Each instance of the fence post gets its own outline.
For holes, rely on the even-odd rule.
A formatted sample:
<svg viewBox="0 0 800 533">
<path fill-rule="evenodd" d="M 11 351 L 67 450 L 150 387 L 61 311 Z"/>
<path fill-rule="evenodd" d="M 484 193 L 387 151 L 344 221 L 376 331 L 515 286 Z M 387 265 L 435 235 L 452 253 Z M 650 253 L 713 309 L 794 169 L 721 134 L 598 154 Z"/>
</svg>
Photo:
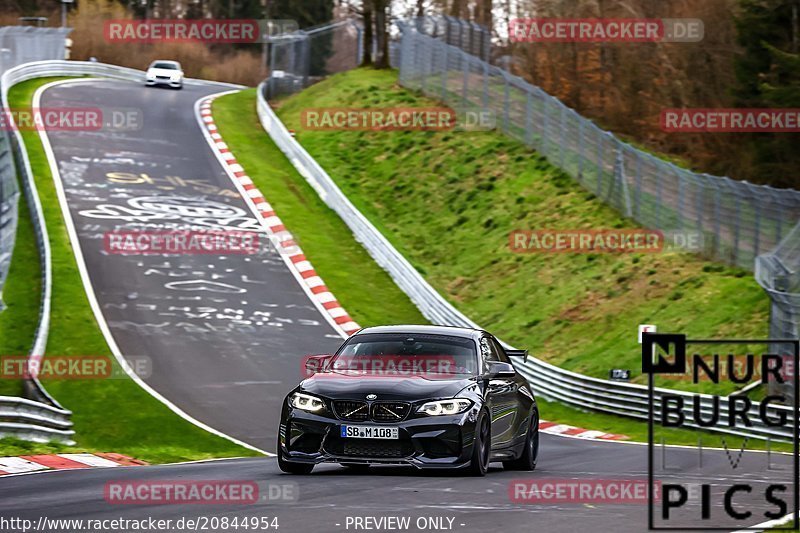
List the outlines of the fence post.
<svg viewBox="0 0 800 533">
<path fill-rule="evenodd" d="M 635 186 L 636 188 L 634 198 L 634 208 L 635 217 L 638 221 L 641 214 L 642 171 L 641 173 L 642 161 L 641 151 L 635 150 L 636 158 L 636 169 Z"/>
<path fill-rule="evenodd" d="M 504 107 L 503 128 L 506 133 L 510 132 L 509 127 L 510 101 L 510 84 L 508 78 L 504 75 Z"/>
<path fill-rule="evenodd" d="M 357 34 L 357 52 L 356 65 L 360 65 L 362 61 L 364 54 L 363 30 L 360 26 L 356 25 L 355 26 Z M 403 46 L 406 42 L 406 31 L 402 31 L 401 36 L 401 51 Z M 401 52 L 401 65 L 405 54 Z"/>
<path fill-rule="evenodd" d="M 738 191 L 734 191 L 735 206 L 734 229 L 733 256 L 733 263 L 738 266 L 740 240 L 741 222 L 741 201 L 739 197 Z"/>
<path fill-rule="evenodd" d="M 714 200 L 714 256 L 718 258 L 722 257 L 721 251 L 720 218 L 720 190 L 718 185 L 714 184 L 715 189 Z"/>
<path fill-rule="evenodd" d="M 603 168 L 603 143 L 605 135 L 605 132 L 602 132 L 599 136 L 597 140 L 597 151 L 596 149 L 597 161 L 596 163 L 597 167 L 597 173 L 596 196 L 601 199 L 602 195 L 602 190 Z"/>
<path fill-rule="evenodd" d="M 662 230 L 661 221 L 662 195 L 662 181 L 663 175 L 658 175 L 656 181 L 656 191 L 655 214 L 655 227 Z"/>
<path fill-rule="evenodd" d="M 761 217 L 761 213 L 757 206 L 754 210 L 755 219 L 754 238 L 754 257 L 758 257 L 759 253 L 760 243 L 760 235 Z"/>
<path fill-rule="evenodd" d="M 684 217 L 683 215 L 684 211 L 684 181 L 682 173 L 678 169 L 677 173 L 678 181 L 678 216 L 680 223 L 680 228 L 684 227 L 683 221 Z"/>
<path fill-rule="evenodd" d="M 584 175 L 583 177 L 585 156 L 584 155 L 584 121 L 579 116 L 578 123 L 578 130 L 579 134 L 578 141 L 579 154 L 578 171 L 578 180 L 583 183 L 584 179 Z"/>
<path fill-rule="evenodd" d="M 624 214 L 628 217 L 632 217 L 632 211 L 624 166 L 624 154 L 622 146 L 617 146 L 614 175 L 614 182 L 620 189 L 622 196 L 622 205 L 624 210 Z"/>
<path fill-rule="evenodd" d="M 483 62 L 483 77 L 484 75 L 483 82 L 482 107 L 485 109 L 488 108 L 488 104 L 489 90 L 488 88 L 489 84 L 489 66 L 487 62 Z"/>
<path fill-rule="evenodd" d="M 530 91 L 526 91 L 526 117 L 525 121 L 526 127 L 526 144 L 531 147 L 535 146 L 534 145 L 533 136 L 532 95 Z"/>
<path fill-rule="evenodd" d="M 560 128 L 560 151 L 559 166 L 563 171 L 565 164 L 566 140 L 566 106 L 562 105 L 561 107 Z"/>
<path fill-rule="evenodd" d="M 421 70 L 422 76 L 421 74 L 420 87 L 422 92 L 426 94 L 427 79 L 428 71 L 431 67 L 431 65 L 433 58 L 433 51 L 434 47 L 428 43 L 424 43 L 427 45 L 422 48 L 425 52 L 425 56 Z"/>
<path fill-rule="evenodd" d="M 469 103 L 468 90 L 469 70 L 470 72 L 469 64 L 470 56 L 466 52 L 462 51 L 461 56 L 463 63 L 463 72 L 462 93 L 462 97 L 463 105 L 465 109 L 467 108 Z"/>
<path fill-rule="evenodd" d="M 547 158 L 548 154 L 549 128 L 549 113 L 548 100 L 545 94 L 542 99 L 542 113 L 543 117 L 542 134 L 542 140 L 541 145 L 539 149 Z"/>
<path fill-rule="evenodd" d="M 447 100 L 447 89 L 448 67 L 448 45 L 445 41 L 445 43 L 441 43 L 440 47 L 442 48 L 442 63 L 441 76 L 442 80 L 441 87 L 441 99 L 446 102 Z"/>
</svg>

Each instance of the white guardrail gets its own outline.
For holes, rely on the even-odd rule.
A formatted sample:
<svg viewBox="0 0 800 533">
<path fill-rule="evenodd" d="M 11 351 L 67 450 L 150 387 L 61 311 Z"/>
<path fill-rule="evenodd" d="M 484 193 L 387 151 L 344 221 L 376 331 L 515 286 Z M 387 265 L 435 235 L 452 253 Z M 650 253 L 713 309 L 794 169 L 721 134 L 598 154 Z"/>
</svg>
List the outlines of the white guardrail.
<svg viewBox="0 0 800 533">
<path fill-rule="evenodd" d="M 265 81 L 257 89 L 257 111 L 262 126 L 279 148 L 329 207 L 337 213 L 378 264 L 388 272 L 398 286 L 405 292 L 426 318 L 435 324 L 480 328 L 476 324 L 445 300 L 360 212 L 352 204 L 326 172 L 289 132 L 271 108 L 264 96 Z M 580 409 L 597 411 L 646 420 L 649 412 L 648 387 L 641 385 L 593 378 L 559 368 L 531 356 L 525 364 L 515 362 L 517 368 L 529 381 L 535 392 L 544 398 L 561 402 Z M 771 420 L 779 420 L 778 416 L 786 416 L 788 421 L 777 426 L 770 426 L 761 421 L 757 402 L 748 412 L 753 427 L 728 428 L 728 398 L 720 398 L 720 421 L 706 430 L 761 439 L 780 439 L 789 440 L 793 438 L 793 423 L 790 407 L 771 406 L 765 411 Z M 713 411 L 714 396 L 658 388 L 654 390 L 654 409 L 656 420 L 660 420 L 661 394 L 680 395 L 684 401 L 683 413 L 687 421 L 693 420 L 693 406 L 696 396 L 704 420 L 709 419 Z M 695 424 L 687 422 L 687 426 L 697 428 Z"/>
</svg>

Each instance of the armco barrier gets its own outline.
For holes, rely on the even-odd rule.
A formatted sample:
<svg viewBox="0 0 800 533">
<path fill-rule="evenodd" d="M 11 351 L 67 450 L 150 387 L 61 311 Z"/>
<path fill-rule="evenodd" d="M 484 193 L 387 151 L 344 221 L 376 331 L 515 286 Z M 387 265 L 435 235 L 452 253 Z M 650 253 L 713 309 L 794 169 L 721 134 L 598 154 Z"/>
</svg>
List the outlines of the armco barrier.
<svg viewBox="0 0 800 533">
<path fill-rule="evenodd" d="M 0 397 L 0 435 L 9 434 L 32 440 L 58 440 L 70 443 L 73 434 L 70 411 L 65 409 L 48 393 L 36 377 L 25 380 L 25 394 L 31 399 Z M 21 180 L 35 232 L 42 271 L 42 293 L 38 323 L 32 348 L 29 356 L 45 354 L 49 329 L 52 288 L 52 267 L 49 240 L 42 208 L 27 152 L 19 132 L 13 128 L 14 134 L 12 140 L 22 174 Z M 8 70 L 0 78 L 0 95 L 3 107 L 9 108 L 8 91 L 15 85 L 28 80 L 43 77 L 78 76 L 91 76 L 144 83 L 144 71 L 95 62 L 50 60 L 27 63 Z M 187 78 L 185 84 L 201 83 L 198 80 Z M 235 88 L 243 88 L 239 85 L 220 84 Z"/>
<path fill-rule="evenodd" d="M 71 445 L 74 433 L 72 429 L 71 412 L 38 402 L 21 398 L 0 396 L 0 435 L 6 436 L 10 435 L 24 440 L 41 441 L 60 441 Z"/>
<path fill-rule="evenodd" d="M 257 90 L 257 112 L 262 126 L 279 148 L 328 206 L 336 212 L 379 265 L 385 269 L 431 323 L 476 328 L 480 327 L 444 299 L 360 212 L 356 209 L 326 172 L 292 136 L 265 99 L 264 92 L 268 82 L 263 82 Z M 541 397 L 558 401 L 577 408 L 603 412 L 640 419 L 647 419 L 649 400 L 647 386 L 593 378 L 562 369 L 530 356 L 528 363 L 517 365 L 518 370 L 527 377 L 535 391 Z M 756 425 L 746 430 L 717 427 L 712 431 L 761 438 L 790 439 L 793 435 L 790 423 L 775 427 L 759 423 L 757 407 L 752 407 L 749 412 Z M 655 413 L 660 413 L 662 393 L 679 394 L 684 398 L 684 413 L 688 421 L 692 414 L 692 400 L 697 395 L 703 415 L 710 413 L 712 408 L 712 396 L 657 388 L 654 393 Z M 789 417 L 791 410 L 785 407 L 769 407 L 768 414 L 774 419 L 783 414 Z M 722 414 L 718 426 L 727 424 L 728 397 L 720 401 Z"/>
</svg>

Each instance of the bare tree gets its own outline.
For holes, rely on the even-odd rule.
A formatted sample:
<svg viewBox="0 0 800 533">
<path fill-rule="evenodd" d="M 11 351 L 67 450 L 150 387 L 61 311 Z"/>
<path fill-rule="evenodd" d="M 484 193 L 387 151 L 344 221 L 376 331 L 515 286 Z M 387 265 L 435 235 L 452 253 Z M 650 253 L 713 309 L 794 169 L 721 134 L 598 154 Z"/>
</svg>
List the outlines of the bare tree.
<svg viewBox="0 0 800 533">
<path fill-rule="evenodd" d="M 369 66 L 373 64 L 372 54 L 373 32 L 373 0 L 364 0 L 363 5 L 363 13 L 364 33 L 362 66 Z"/>
<path fill-rule="evenodd" d="M 483 25 L 491 31 L 493 23 L 492 14 L 493 5 L 491 0 L 477 0 L 475 16 L 475 21 L 479 24 Z"/>
<path fill-rule="evenodd" d="M 389 46 L 387 16 L 390 0 L 372 0 L 374 4 L 375 25 L 375 29 L 378 52 L 375 64 L 376 68 L 386 69 L 390 67 L 389 54 Z M 365 0 L 367 3 L 369 0 Z"/>
</svg>

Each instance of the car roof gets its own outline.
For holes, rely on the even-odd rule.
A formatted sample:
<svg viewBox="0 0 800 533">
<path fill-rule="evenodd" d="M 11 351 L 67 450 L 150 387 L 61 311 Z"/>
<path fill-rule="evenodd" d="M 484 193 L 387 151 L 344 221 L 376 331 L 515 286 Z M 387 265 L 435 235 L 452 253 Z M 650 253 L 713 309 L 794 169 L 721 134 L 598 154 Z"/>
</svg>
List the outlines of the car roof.
<svg viewBox="0 0 800 533">
<path fill-rule="evenodd" d="M 180 63 L 178 61 L 170 60 L 162 60 L 158 59 L 151 62 L 151 65 L 157 63 L 164 63 L 173 64 L 179 66 L 180 66 Z"/>
<path fill-rule="evenodd" d="M 477 329 L 453 326 L 412 325 L 389 325 L 385 326 L 377 326 L 364 328 L 354 335 L 387 333 L 414 334 L 422 334 L 445 335 L 469 338 L 478 338 L 487 332 Z"/>
</svg>

